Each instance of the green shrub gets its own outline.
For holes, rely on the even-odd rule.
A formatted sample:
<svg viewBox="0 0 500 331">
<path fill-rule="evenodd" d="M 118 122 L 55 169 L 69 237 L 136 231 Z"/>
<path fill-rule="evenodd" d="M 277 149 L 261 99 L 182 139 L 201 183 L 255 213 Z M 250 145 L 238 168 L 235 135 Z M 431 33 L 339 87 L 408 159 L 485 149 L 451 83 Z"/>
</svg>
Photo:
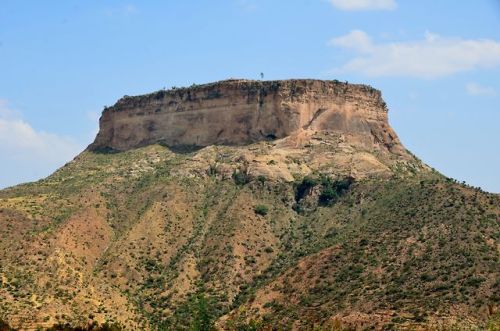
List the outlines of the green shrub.
<svg viewBox="0 0 500 331">
<path fill-rule="evenodd" d="M 309 190 L 318 184 L 318 181 L 311 177 L 307 176 L 306 175 L 301 182 L 295 185 L 295 200 L 298 202 L 307 194 Z"/>
<path fill-rule="evenodd" d="M 326 205 L 330 203 L 335 200 L 338 196 L 338 194 L 336 190 L 334 188 L 330 187 L 324 187 L 321 192 L 320 196 L 319 197 L 319 203 L 322 205 Z"/>
<path fill-rule="evenodd" d="M 246 172 L 240 171 L 234 171 L 232 176 L 235 183 L 236 184 L 241 186 L 246 184 L 250 182 L 250 178 L 248 174 Z"/>
<path fill-rule="evenodd" d="M 258 179 L 256 180 L 262 184 L 264 184 L 267 180 L 267 178 L 265 176 L 261 175 L 260 174 L 257 178 Z"/>
<path fill-rule="evenodd" d="M 267 215 L 267 214 L 269 210 L 267 206 L 263 205 L 259 205 L 255 206 L 254 210 L 256 214 L 264 216 Z"/>
<path fill-rule="evenodd" d="M 327 176 L 321 176 L 321 183 L 322 189 L 319 197 L 319 201 L 320 205 L 330 205 L 334 202 L 343 194 L 348 191 L 351 185 L 354 181 L 353 177 L 349 177 L 342 179 L 336 181 L 331 178 Z"/>
</svg>

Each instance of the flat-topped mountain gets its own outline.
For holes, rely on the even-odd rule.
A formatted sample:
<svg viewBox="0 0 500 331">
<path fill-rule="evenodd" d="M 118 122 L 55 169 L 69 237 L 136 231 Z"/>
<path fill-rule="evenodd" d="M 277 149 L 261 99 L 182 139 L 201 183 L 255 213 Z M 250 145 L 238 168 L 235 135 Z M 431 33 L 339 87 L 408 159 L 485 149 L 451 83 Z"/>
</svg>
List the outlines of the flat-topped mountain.
<svg viewBox="0 0 500 331">
<path fill-rule="evenodd" d="M 395 134 L 388 124 L 386 103 L 382 100 L 380 91 L 365 85 L 356 85 L 332 81 L 308 80 L 297 80 L 267 81 L 230 80 L 178 89 L 163 91 L 141 96 L 121 98 L 114 106 L 105 109 L 100 120 L 100 130 L 93 144 L 88 147 L 92 150 L 109 149 L 122 151 L 155 143 L 161 143 L 171 146 L 245 145 L 264 140 L 272 140 L 299 134 L 304 131 L 330 131 L 355 136 L 369 144 L 378 144 L 387 149 L 401 152 L 401 147 Z"/>
<path fill-rule="evenodd" d="M 124 98 L 103 112 L 97 137 L 88 149 L 46 179 L 0 190 L 0 329 L 39 330 L 215 330 L 406 330 L 498 330 L 500 323 L 499 239 L 500 227 L 500 196 L 458 183 L 428 167 L 404 148 L 387 122 L 388 111 L 379 91 L 367 86 L 316 80 L 255 81 L 233 80 Z"/>
</svg>

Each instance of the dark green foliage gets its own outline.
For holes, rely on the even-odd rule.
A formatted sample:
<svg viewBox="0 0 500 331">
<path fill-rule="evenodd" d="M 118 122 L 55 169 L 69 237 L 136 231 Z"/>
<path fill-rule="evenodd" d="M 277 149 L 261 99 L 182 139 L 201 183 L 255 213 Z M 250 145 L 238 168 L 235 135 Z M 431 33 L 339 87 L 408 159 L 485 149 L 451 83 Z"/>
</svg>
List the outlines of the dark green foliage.
<svg viewBox="0 0 500 331">
<path fill-rule="evenodd" d="M 303 179 L 300 183 L 296 184 L 295 185 L 295 200 L 298 202 L 308 193 L 310 189 L 311 189 L 318 184 L 318 180 L 311 177 L 307 176 L 303 178 Z"/>
<path fill-rule="evenodd" d="M 277 81 L 272 81 L 271 83 L 270 81 L 269 90 L 274 93 L 275 93 L 279 90 L 281 86 L 281 82 Z"/>
<path fill-rule="evenodd" d="M 304 197 L 310 193 L 312 189 L 318 185 L 321 185 L 321 190 L 318 199 L 319 206 L 328 206 L 335 202 L 340 196 L 347 192 L 354 181 L 354 178 L 350 177 L 342 178 L 344 179 L 335 180 L 329 176 L 321 175 L 319 179 L 308 176 L 304 177 L 302 181 L 294 185 L 295 189 L 295 199 L 298 204 Z M 301 210 L 301 206 L 296 204 L 295 209 L 299 213 Z"/>
<path fill-rule="evenodd" d="M 250 182 L 250 178 L 246 171 L 239 170 L 241 171 L 234 171 L 232 176 L 234 181 L 236 185 L 238 185 L 242 186 Z"/>
<path fill-rule="evenodd" d="M 465 286 L 473 287 L 478 288 L 482 282 L 483 283 L 485 280 L 485 279 L 481 277 L 469 277 L 464 283 Z"/>
<path fill-rule="evenodd" d="M 173 315 L 166 319 L 159 322 L 153 320 L 151 324 L 159 330 L 179 330 L 202 331 L 208 331 L 215 330 L 214 324 L 216 319 L 226 313 L 228 309 L 223 305 L 227 298 L 216 294 L 211 291 L 206 291 L 203 286 L 199 284 L 196 292 L 189 295 L 188 298 L 184 303 L 177 306 Z"/>
<path fill-rule="evenodd" d="M 258 205 L 256 206 L 255 206 L 254 210 L 256 214 L 264 216 L 268 214 L 269 208 L 267 206 L 263 205 Z"/>
<path fill-rule="evenodd" d="M 144 267 L 147 272 L 149 273 L 163 269 L 162 268 L 158 261 L 151 259 L 147 259 L 144 263 Z"/>
<path fill-rule="evenodd" d="M 420 277 L 421 280 L 425 282 L 433 281 L 435 278 L 434 276 L 430 275 L 427 273 L 423 273 Z"/>
<path fill-rule="evenodd" d="M 337 192 L 333 187 L 329 186 L 325 187 L 324 186 L 319 197 L 319 201 L 320 205 L 327 205 L 331 203 L 338 197 L 338 193 Z"/>
<path fill-rule="evenodd" d="M 167 92 L 162 90 L 159 91 L 154 94 L 154 97 L 156 100 L 160 100 L 164 98 L 167 94 Z"/>
<path fill-rule="evenodd" d="M 274 251 L 272 247 L 266 247 L 264 250 L 265 253 L 272 253 Z"/>
<path fill-rule="evenodd" d="M 329 205 L 334 202 L 342 195 L 348 190 L 354 181 L 353 177 L 349 177 L 342 179 L 338 180 L 334 180 L 331 178 L 326 176 L 322 176 L 320 180 L 322 187 L 321 193 L 319 197 L 319 204 L 324 206 Z"/>
<path fill-rule="evenodd" d="M 207 93 L 206 99 L 211 100 L 209 99 L 214 99 L 221 98 L 222 96 L 221 92 L 218 90 L 212 90 Z"/>
<path fill-rule="evenodd" d="M 190 329 L 192 331 L 209 331 L 214 328 L 213 323 L 214 318 L 209 311 L 208 303 L 206 298 L 204 292 L 200 292 L 195 296 L 194 305 L 194 314 Z"/>
</svg>

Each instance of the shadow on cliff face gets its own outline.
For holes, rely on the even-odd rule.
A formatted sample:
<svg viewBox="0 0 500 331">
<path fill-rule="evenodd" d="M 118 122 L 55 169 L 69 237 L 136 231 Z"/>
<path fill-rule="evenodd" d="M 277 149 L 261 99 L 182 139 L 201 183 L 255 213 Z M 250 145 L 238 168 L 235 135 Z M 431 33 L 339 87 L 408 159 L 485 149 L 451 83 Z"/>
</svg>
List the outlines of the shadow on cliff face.
<svg viewBox="0 0 500 331">
<path fill-rule="evenodd" d="M 322 175 L 316 178 L 309 176 L 304 177 L 301 181 L 296 182 L 293 184 L 295 193 L 295 203 L 292 208 L 299 214 L 303 215 L 314 210 L 319 206 L 326 207 L 330 207 L 335 203 L 345 194 L 349 191 L 355 182 L 355 178 L 350 176 L 335 179 L 324 175 Z"/>
<path fill-rule="evenodd" d="M 206 146 L 190 145 L 180 145 L 168 146 L 167 144 L 161 143 L 160 144 L 160 145 L 166 147 L 176 154 L 188 154 L 199 151 L 200 150 L 204 148 Z"/>
<path fill-rule="evenodd" d="M 85 327 L 74 327 L 67 325 L 56 325 L 46 330 L 49 331 L 119 331 L 123 328 L 117 325 L 105 323 L 106 324 L 100 325 L 99 325 L 95 323 Z"/>
<path fill-rule="evenodd" d="M 189 154 L 201 150 L 206 146 L 190 145 L 176 145 L 170 146 L 164 143 L 160 142 L 159 145 L 163 147 L 167 148 L 174 153 L 179 154 Z M 119 153 L 124 152 L 107 146 L 105 147 L 98 147 L 94 148 L 89 146 L 88 150 L 96 154 L 115 154 Z"/>
<path fill-rule="evenodd" d="M 110 147 L 93 147 L 89 146 L 87 149 L 92 152 L 96 154 L 113 154 L 120 153 L 120 151 L 112 148 Z"/>
</svg>

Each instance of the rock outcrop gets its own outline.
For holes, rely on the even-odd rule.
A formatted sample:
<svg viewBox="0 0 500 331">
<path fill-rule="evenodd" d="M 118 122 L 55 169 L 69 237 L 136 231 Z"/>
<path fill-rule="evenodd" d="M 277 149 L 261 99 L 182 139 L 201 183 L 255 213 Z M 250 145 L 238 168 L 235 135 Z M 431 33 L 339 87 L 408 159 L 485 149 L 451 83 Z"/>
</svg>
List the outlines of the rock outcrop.
<svg viewBox="0 0 500 331">
<path fill-rule="evenodd" d="M 122 98 L 113 106 L 105 109 L 100 120 L 100 130 L 94 142 L 89 146 L 89 150 L 115 150 L 122 151 L 155 143 L 162 143 L 169 146 L 243 145 L 264 140 L 272 140 L 294 135 L 304 132 L 332 131 L 351 136 L 364 143 L 377 146 L 398 154 L 403 150 L 396 135 L 388 124 L 386 105 L 379 91 L 369 86 L 344 83 L 337 81 L 305 80 L 264 81 L 230 80 L 165 91 L 160 91 L 147 95 L 132 97 L 126 96 Z"/>
</svg>

